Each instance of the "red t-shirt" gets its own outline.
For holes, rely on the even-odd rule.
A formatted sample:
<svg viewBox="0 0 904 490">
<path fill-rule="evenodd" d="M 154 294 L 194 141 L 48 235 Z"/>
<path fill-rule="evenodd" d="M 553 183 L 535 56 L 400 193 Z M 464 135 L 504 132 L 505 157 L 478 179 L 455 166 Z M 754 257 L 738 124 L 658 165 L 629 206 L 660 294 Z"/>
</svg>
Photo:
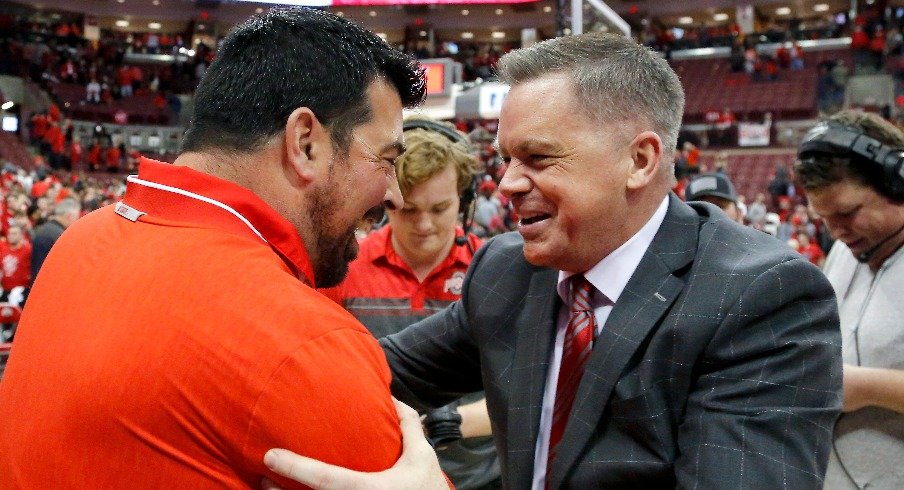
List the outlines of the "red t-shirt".
<svg viewBox="0 0 904 490">
<path fill-rule="evenodd" d="M 21 286 L 26 287 L 30 284 L 31 278 L 31 271 L 30 266 L 32 247 L 27 241 L 23 241 L 18 248 L 12 248 L 7 241 L 3 240 L 0 244 L 0 271 L 2 271 L 2 278 L 0 282 L 4 291 L 8 291 L 15 287 Z"/>
<path fill-rule="evenodd" d="M 110 205 L 79 219 L 58 239 L 43 265 L 26 304 L 0 390 L 0 488 L 166 488 L 221 489 L 258 488 L 264 475 L 288 489 L 301 485 L 277 477 L 263 465 L 264 452 L 276 446 L 358 471 L 382 471 L 395 464 L 401 452 L 401 432 L 389 388 L 391 376 L 383 353 L 374 338 L 349 313 L 305 284 L 314 282 L 312 267 L 295 227 L 246 188 L 188 169 L 142 159 L 138 181 L 129 183 L 123 201 L 131 210 Z M 225 205 L 225 209 L 192 195 Z"/>
</svg>

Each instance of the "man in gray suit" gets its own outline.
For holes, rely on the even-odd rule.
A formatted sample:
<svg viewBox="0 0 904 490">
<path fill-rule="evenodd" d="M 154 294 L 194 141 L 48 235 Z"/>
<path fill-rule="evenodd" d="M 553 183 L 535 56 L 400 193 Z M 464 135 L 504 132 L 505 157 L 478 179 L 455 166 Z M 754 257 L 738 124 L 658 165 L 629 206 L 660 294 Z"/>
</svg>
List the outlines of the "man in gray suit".
<svg viewBox="0 0 904 490">
<path fill-rule="evenodd" d="M 595 34 L 555 39 L 504 55 L 498 67 L 500 77 L 512 86 L 499 118 L 498 147 L 508 166 L 499 188 L 520 215 L 519 232 L 499 236 L 485 245 L 473 259 L 460 300 L 442 312 L 382 341 L 394 377 L 393 391 L 403 402 L 437 407 L 468 392 L 484 388 L 506 488 L 811 488 L 821 487 L 829 451 L 832 427 L 841 407 L 841 372 L 838 316 L 831 286 L 815 267 L 770 236 L 738 225 L 716 207 L 706 203 L 685 204 L 669 192 L 674 181 L 673 156 L 683 108 L 683 93 L 677 77 L 664 60 L 625 37 Z M 317 468 L 313 473 L 332 484 L 350 476 Z M 279 464 L 294 461 L 280 453 Z"/>
</svg>

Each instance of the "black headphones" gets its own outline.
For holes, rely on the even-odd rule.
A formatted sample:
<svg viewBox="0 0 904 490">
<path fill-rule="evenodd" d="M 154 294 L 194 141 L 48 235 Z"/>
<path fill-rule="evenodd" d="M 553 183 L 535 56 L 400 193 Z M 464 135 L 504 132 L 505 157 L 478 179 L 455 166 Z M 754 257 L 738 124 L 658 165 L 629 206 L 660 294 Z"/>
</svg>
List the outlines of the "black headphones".
<svg viewBox="0 0 904 490">
<path fill-rule="evenodd" d="M 456 245 L 470 247 L 473 254 L 474 251 L 468 239 L 468 235 L 473 224 L 474 214 L 474 209 L 472 205 L 476 197 L 476 188 L 480 181 L 476 174 L 472 176 L 471 183 L 461 192 L 459 212 L 462 216 L 463 235 L 455 239 Z M 455 144 L 460 144 L 467 152 L 472 153 L 471 142 L 467 136 L 445 125 L 430 120 L 418 119 L 411 119 L 403 122 L 403 132 L 415 129 L 422 129 L 438 133 L 446 137 Z"/>
<path fill-rule="evenodd" d="M 870 166 L 877 165 L 882 177 L 877 183 L 879 192 L 896 201 L 904 201 L 904 149 L 890 147 L 852 127 L 836 121 L 826 121 L 818 124 L 806 134 L 798 150 L 798 156 L 800 160 L 822 156 L 847 157 Z"/>
</svg>

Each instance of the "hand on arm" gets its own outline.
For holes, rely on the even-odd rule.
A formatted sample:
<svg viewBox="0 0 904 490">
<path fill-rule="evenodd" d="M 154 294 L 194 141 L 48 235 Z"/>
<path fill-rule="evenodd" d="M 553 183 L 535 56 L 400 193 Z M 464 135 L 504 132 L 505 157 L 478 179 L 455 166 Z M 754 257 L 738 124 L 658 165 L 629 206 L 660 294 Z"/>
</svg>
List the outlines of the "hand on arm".
<svg viewBox="0 0 904 490">
<path fill-rule="evenodd" d="M 425 438 L 421 426 L 420 418 L 415 410 L 394 399 L 399 418 L 402 435 L 402 454 L 394 466 L 384 471 L 372 473 L 359 472 L 339 467 L 301 456 L 283 449 L 272 449 L 266 453 L 264 461 L 268 468 L 278 474 L 318 490 L 368 490 L 373 489 L 424 490 L 447 490 L 452 487 L 441 470 L 435 453 Z M 265 479 L 263 489 L 272 490 L 278 488 L 271 482 Z"/>
<path fill-rule="evenodd" d="M 851 365 L 844 365 L 844 399 L 843 412 L 849 412 L 870 406 L 880 407 L 900 413 L 904 413 L 904 371 L 895 369 L 866 367 Z"/>
</svg>

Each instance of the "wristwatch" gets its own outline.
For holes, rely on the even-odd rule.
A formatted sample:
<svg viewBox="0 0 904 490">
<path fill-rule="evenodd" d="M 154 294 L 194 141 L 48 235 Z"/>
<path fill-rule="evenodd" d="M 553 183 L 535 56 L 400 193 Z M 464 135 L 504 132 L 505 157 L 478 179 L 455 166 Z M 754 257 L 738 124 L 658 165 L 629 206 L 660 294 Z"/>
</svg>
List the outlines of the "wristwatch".
<svg viewBox="0 0 904 490">
<path fill-rule="evenodd" d="M 428 412 L 423 422 L 427 435 L 427 439 L 435 449 L 440 449 L 445 446 L 462 438 L 461 428 L 462 418 L 454 406 L 448 405 Z"/>
</svg>

